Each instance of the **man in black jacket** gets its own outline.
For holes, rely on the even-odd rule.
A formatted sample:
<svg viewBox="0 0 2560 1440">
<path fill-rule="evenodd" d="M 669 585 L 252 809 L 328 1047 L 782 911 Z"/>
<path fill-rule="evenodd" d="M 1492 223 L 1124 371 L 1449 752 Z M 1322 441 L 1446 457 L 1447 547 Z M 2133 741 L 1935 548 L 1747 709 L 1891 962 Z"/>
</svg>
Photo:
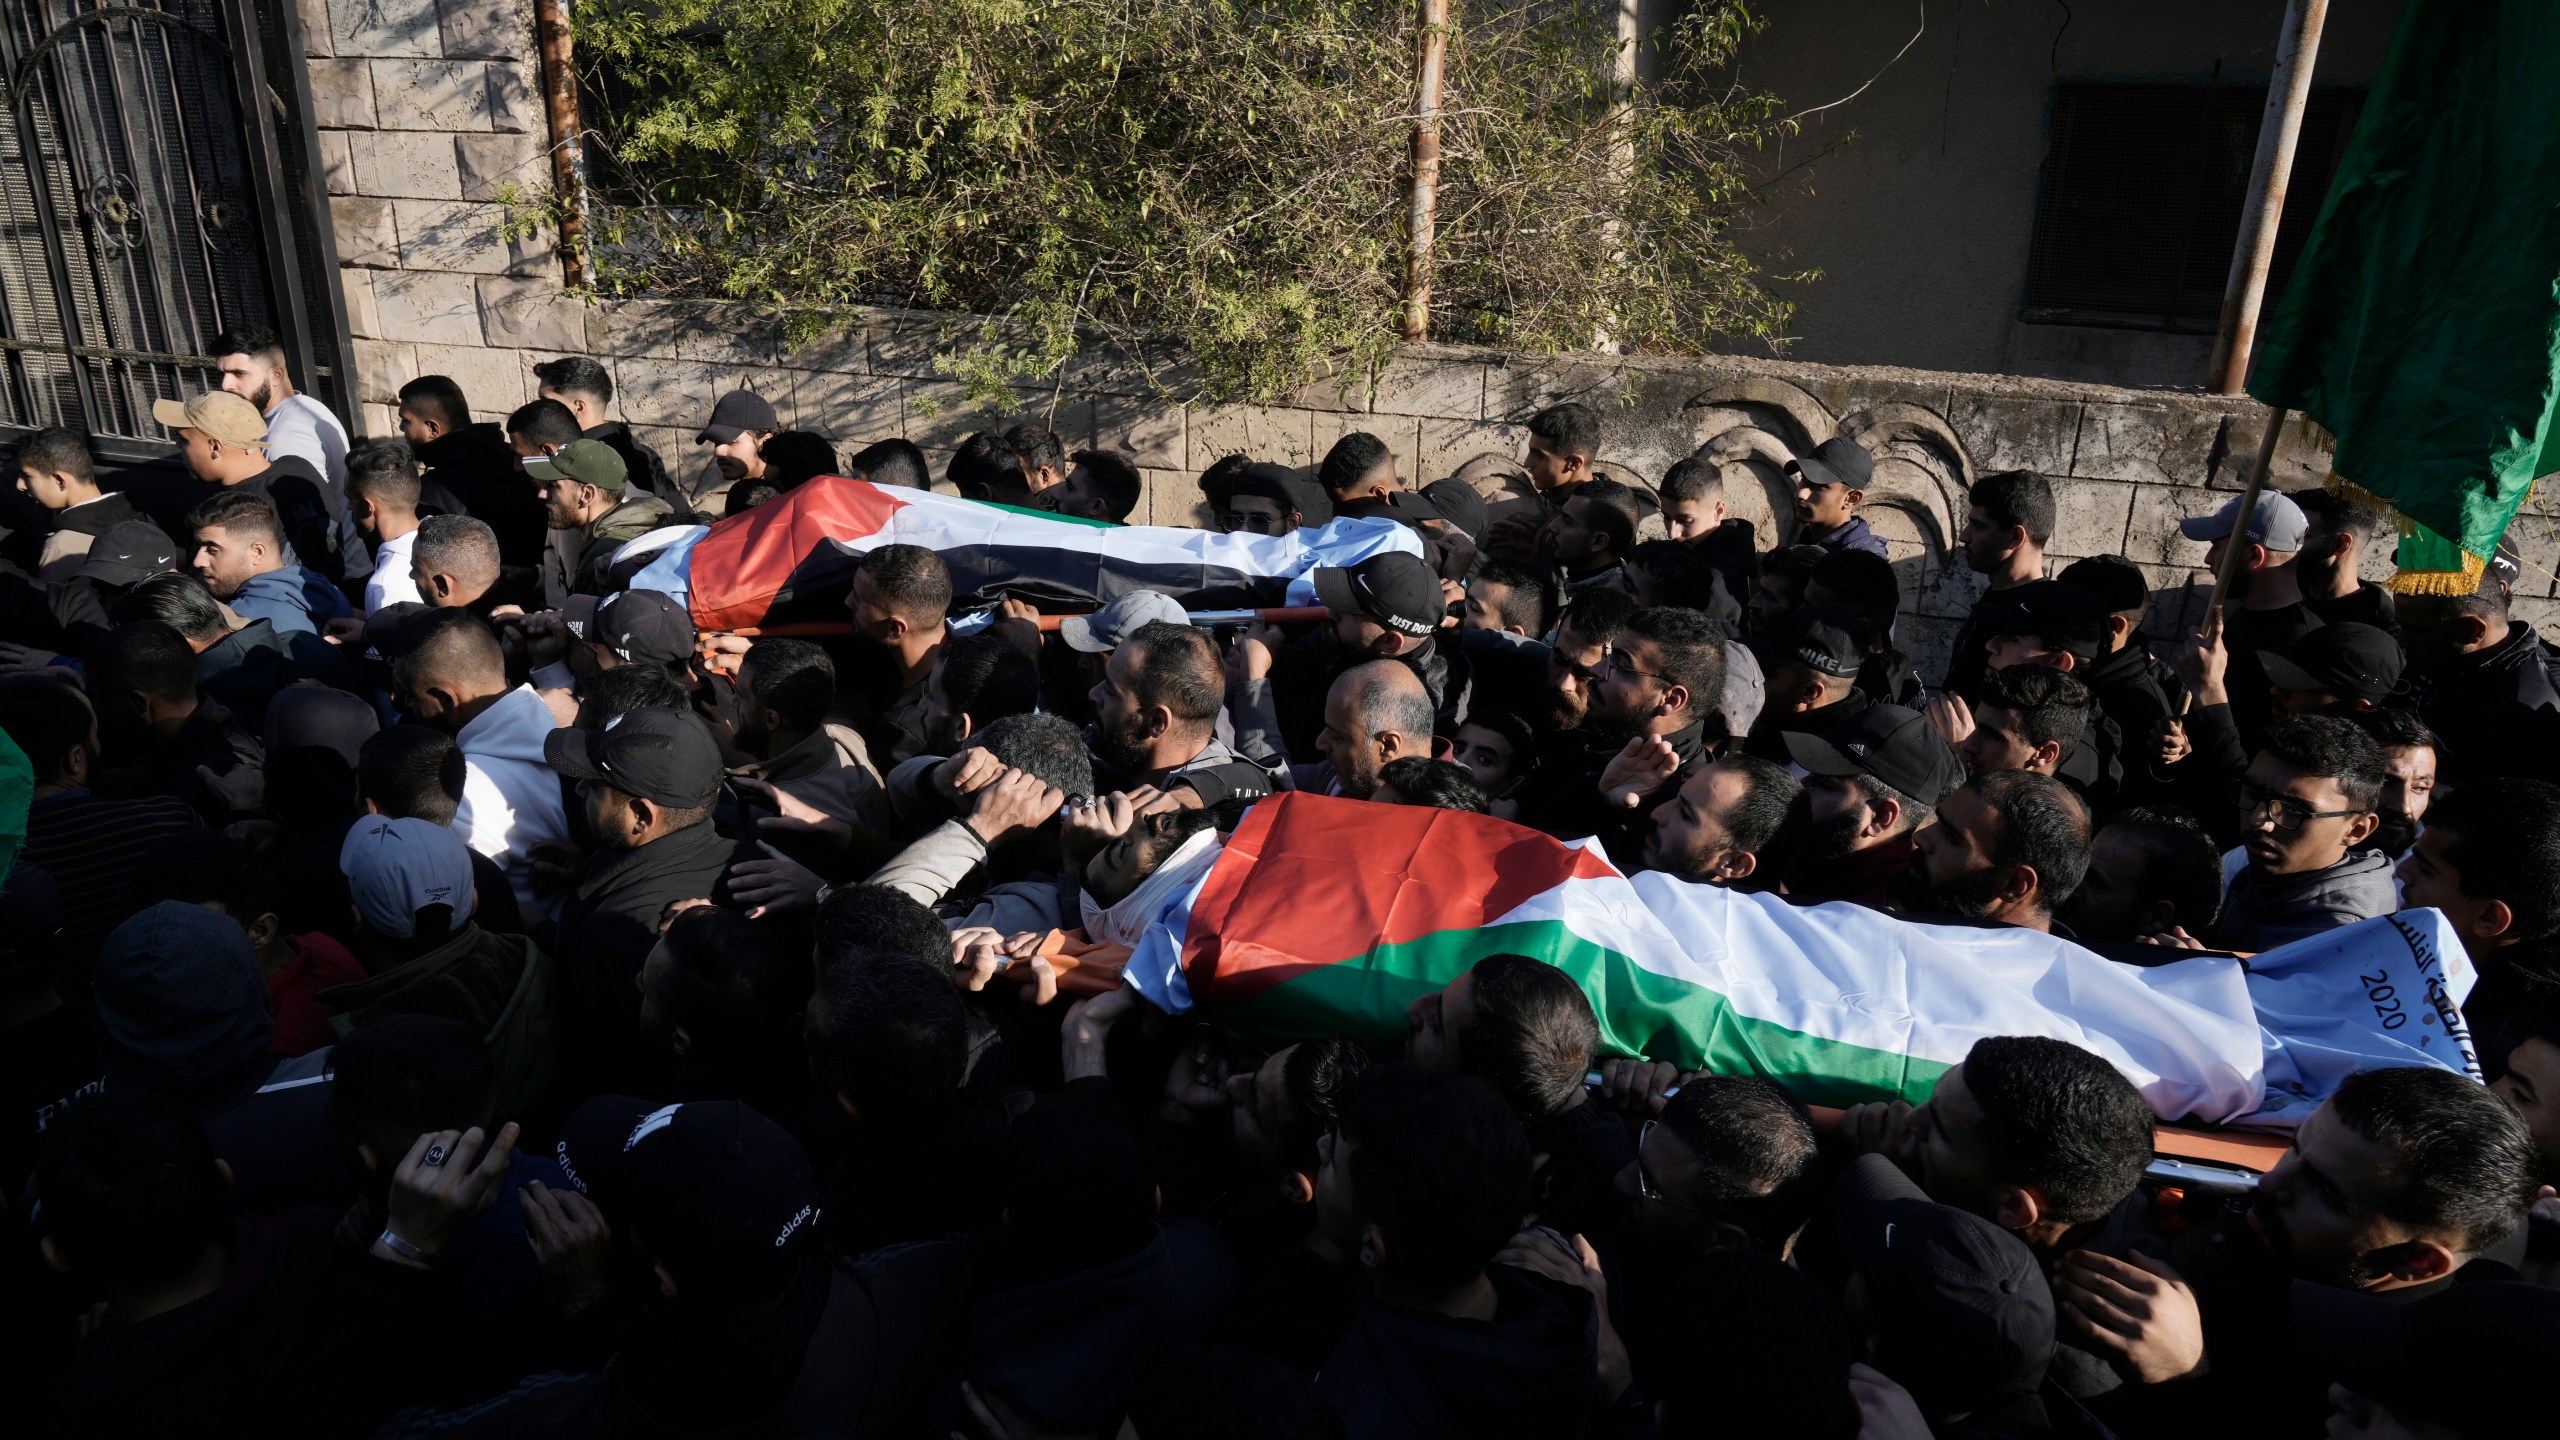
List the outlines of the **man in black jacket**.
<svg viewBox="0 0 2560 1440">
<path fill-rule="evenodd" d="M 2477 591 L 2469 595 L 2400 597 L 2398 617 L 2414 674 L 2418 713 L 2442 741 L 2438 753 L 2446 780 L 2517 772 L 2519 759 L 2548 753 L 2535 743 L 2550 733 L 2560 704 L 2532 626 L 2510 619 L 2507 588 L 2493 573 L 2485 573 Z"/>
<path fill-rule="evenodd" d="M 15 486 L 48 512 L 52 525 L 40 555 L 40 573 L 49 580 L 75 573 L 94 540 L 116 524 L 141 519 L 142 515 L 122 493 L 101 490 L 84 434 L 55 426 L 37 432 L 19 445 Z"/>
<path fill-rule="evenodd" d="M 2145 753 L 2159 721 L 2177 712 L 2178 681 L 2174 671 L 2151 653 L 2140 631 L 2149 599 L 2147 584 L 2138 566 L 2119 557 L 2103 556 L 2075 561 L 2060 573 L 2057 580 L 2091 595 L 2105 613 L 2106 632 L 2098 657 L 2078 673 L 2106 715 L 2113 719 L 2133 753 Z"/>
<path fill-rule="evenodd" d="M 583 438 L 601 441 L 623 456 L 631 483 L 650 494 L 671 499 L 674 492 L 663 461 L 654 448 L 636 438 L 625 424 L 605 418 L 614 396 L 613 381 L 605 366 L 586 356 L 568 356 L 535 365 L 533 371 L 538 384 L 538 398 L 565 405 L 582 429 Z"/>
<path fill-rule="evenodd" d="M 413 378 L 399 392 L 400 431 L 425 467 L 424 485 L 441 487 L 471 515 L 489 524 L 499 537 L 504 564 L 532 569 L 540 563 L 545 529 L 542 504 L 524 475 L 502 428 L 494 423 L 472 423 L 466 397 L 455 381 L 439 374 Z"/>
<path fill-rule="evenodd" d="M 597 844 L 559 917 L 558 974 L 570 1094 L 590 1094 L 630 1082 L 646 1068 L 639 1036 L 639 972 L 656 942 L 663 911 L 675 901 L 710 898 L 734 849 L 710 822 L 723 771 L 719 749 L 703 722 L 686 711 L 644 706 L 602 729 L 563 728 L 545 739 L 546 760 L 578 787 L 588 832 Z"/>
</svg>

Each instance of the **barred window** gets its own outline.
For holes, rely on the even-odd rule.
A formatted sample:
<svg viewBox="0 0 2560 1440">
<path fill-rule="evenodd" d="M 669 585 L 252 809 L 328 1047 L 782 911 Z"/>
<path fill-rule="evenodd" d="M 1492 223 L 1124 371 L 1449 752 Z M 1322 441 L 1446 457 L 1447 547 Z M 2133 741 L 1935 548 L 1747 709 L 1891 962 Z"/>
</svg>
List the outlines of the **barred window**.
<svg viewBox="0 0 2560 1440">
<path fill-rule="evenodd" d="M 2055 87 L 2023 313 L 2025 320 L 2210 333 L 2217 325 L 2266 99 L 2265 84 L 2070 83 Z M 2315 88 L 2308 98 L 2269 280 L 2269 305 L 2281 290 L 2315 220 L 2367 92 L 2361 88 Z"/>
</svg>

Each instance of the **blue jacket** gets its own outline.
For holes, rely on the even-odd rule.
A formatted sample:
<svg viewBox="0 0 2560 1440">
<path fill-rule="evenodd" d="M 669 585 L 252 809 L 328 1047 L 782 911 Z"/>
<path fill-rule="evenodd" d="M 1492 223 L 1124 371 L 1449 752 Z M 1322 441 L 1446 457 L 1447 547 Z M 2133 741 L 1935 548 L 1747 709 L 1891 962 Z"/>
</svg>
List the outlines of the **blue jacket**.
<svg viewBox="0 0 2560 1440">
<path fill-rule="evenodd" d="M 245 619 L 266 619 L 278 634 L 318 633 L 326 620 L 346 617 L 353 613 L 345 596 L 322 576 L 297 564 L 250 577 L 227 603 Z"/>
<path fill-rule="evenodd" d="M 1861 550 L 1883 557 L 1887 557 L 1887 547 L 1882 538 L 1872 532 L 1863 517 L 1853 515 L 1850 520 L 1826 534 L 1817 535 L 1807 531 L 1799 536 L 1799 543 L 1811 543 L 1830 551 Z"/>
</svg>

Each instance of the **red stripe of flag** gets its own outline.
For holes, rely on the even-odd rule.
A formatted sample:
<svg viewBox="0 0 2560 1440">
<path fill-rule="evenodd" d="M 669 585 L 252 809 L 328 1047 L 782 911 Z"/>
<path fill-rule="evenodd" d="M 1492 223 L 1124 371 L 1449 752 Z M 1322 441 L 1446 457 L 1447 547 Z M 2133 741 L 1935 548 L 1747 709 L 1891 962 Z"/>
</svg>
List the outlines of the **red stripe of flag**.
<svg viewBox="0 0 2560 1440">
<path fill-rule="evenodd" d="M 689 607 L 698 629 L 731 630 L 759 625 L 795 570 L 827 539 L 853 541 L 880 531 L 907 502 L 873 483 L 835 476 L 819 476 L 776 499 L 715 523 L 693 548 L 689 562 Z"/>
<path fill-rule="evenodd" d="M 1259 802 L 1237 827 L 1191 909 L 1183 962 L 1195 998 L 1238 1004 L 1314 968 L 1356 958 L 1381 945 L 1405 943 L 1439 931 L 1480 928 L 1536 895 L 1574 880 L 1617 874 L 1599 855 L 1507 821 L 1468 813 L 1294 793 Z M 1257 884 L 1247 882 L 1266 865 L 1274 869 Z"/>
</svg>

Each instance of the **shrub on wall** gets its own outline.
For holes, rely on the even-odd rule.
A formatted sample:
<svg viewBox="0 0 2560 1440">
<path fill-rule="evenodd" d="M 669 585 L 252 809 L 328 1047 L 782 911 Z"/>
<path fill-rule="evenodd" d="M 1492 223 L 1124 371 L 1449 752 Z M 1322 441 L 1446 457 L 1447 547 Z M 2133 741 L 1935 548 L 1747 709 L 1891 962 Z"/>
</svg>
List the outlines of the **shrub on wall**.
<svg viewBox="0 0 2560 1440">
<path fill-rule="evenodd" d="M 988 397 L 1047 376 L 1096 334 L 1141 349 L 1168 341 L 1193 358 L 1200 394 L 1265 400 L 1324 373 L 1359 373 L 1398 337 L 1417 35 L 1414 5 L 1317 0 L 588 0 L 575 19 L 595 165 L 598 285 L 606 291 L 755 301 L 805 336 L 846 305 L 883 304 L 996 318 L 965 349 L 964 371 Z M 1701 352 L 1715 339 L 1780 337 L 1790 308 L 1735 240 L 1755 196 L 1746 157 L 1785 128 L 1775 100 L 1729 78 L 1733 50 L 1758 24 L 1739 0 L 1705 0 L 1646 42 L 1645 80 L 1623 96 L 1611 84 L 1616 10 L 1566 0 L 1532 5 L 1452 4 L 1432 337 L 1529 349 Z"/>
</svg>

